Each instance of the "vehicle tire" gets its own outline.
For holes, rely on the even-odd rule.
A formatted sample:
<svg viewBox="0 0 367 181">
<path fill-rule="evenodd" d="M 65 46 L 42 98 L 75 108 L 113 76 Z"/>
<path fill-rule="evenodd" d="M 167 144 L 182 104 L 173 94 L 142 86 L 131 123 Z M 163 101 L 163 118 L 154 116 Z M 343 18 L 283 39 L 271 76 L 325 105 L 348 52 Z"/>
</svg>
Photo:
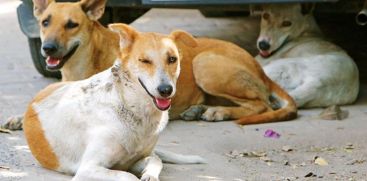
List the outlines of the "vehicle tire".
<svg viewBox="0 0 367 181">
<path fill-rule="evenodd" d="M 33 62 L 33 63 L 35 67 L 39 73 L 46 77 L 51 77 L 60 79 L 61 78 L 61 74 L 60 71 L 48 71 L 46 68 L 46 64 L 45 59 L 40 52 L 41 44 L 41 40 L 38 38 L 28 38 L 28 42 L 30 49 L 31 54 Z"/>
</svg>

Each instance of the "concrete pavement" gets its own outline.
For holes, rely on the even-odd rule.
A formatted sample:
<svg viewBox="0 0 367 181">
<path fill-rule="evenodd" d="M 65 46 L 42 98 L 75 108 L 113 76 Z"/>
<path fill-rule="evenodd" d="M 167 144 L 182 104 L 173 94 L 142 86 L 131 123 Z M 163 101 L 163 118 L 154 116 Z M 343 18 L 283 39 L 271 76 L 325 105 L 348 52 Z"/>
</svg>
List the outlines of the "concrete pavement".
<svg viewBox="0 0 367 181">
<path fill-rule="evenodd" d="M 161 177 L 162 181 L 213 180 L 295 180 L 367 180 L 367 111 L 366 86 L 363 86 L 361 95 L 356 105 L 342 107 L 350 112 L 350 116 L 346 120 L 340 121 L 327 121 L 316 118 L 321 109 L 304 110 L 300 111 L 300 116 L 296 121 L 239 127 L 232 122 L 213 123 L 174 121 L 169 124 L 159 140 L 158 146 L 165 149 L 181 153 L 201 155 L 208 160 L 208 164 L 202 165 L 177 165 L 165 164 Z M 58 80 L 45 78 L 38 74 L 33 67 L 26 38 L 20 31 L 16 18 L 15 7 L 20 2 L 12 0 L 2 0 L 0 6 L 0 123 L 4 123 L 7 117 L 23 113 L 28 103 L 37 92 L 48 84 Z M 255 53 L 254 44 L 258 29 L 258 18 L 204 18 L 197 10 L 171 10 L 160 9 L 151 11 L 132 24 L 142 31 L 155 31 L 167 33 L 174 29 L 179 28 L 190 32 L 197 36 L 209 36 L 232 41 Z M 70 180 L 71 177 L 41 168 L 31 155 L 25 141 L 22 131 L 17 131 L 10 134 L 0 134 L 0 180 Z M 268 129 L 272 129 L 281 134 L 280 138 L 267 138 L 262 135 Z M 329 165 L 323 166 L 315 164 L 313 160 L 317 156 L 327 161 Z M 285 150 L 283 146 L 290 146 L 292 150 Z"/>
</svg>

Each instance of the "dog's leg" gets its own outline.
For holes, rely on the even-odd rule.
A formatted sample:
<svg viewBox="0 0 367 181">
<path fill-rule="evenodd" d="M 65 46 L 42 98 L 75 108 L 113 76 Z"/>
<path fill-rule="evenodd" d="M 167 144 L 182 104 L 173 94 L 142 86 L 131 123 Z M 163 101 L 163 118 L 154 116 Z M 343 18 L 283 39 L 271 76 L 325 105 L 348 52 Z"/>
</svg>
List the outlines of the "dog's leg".
<svg viewBox="0 0 367 181">
<path fill-rule="evenodd" d="M 93 136 L 90 140 L 92 141 L 87 145 L 80 165 L 73 180 L 74 181 L 90 181 L 109 180 L 113 181 L 118 180 L 135 181 L 139 180 L 136 176 L 128 172 L 108 169 L 112 167 L 117 164 L 120 159 L 129 154 L 123 147 L 115 137 L 116 135 L 112 134 L 108 129 L 104 130 L 98 130 L 94 131 Z"/>
<path fill-rule="evenodd" d="M 222 121 L 238 119 L 242 117 L 257 114 L 264 112 L 269 109 L 260 101 L 243 100 L 247 103 L 242 103 L 240 107 L 230 107 L 218 106 L 210 107 L 201 115 L 201 119 L 205 121 L 215 122 L 216 121 Z"/>
<path fill-rule="evenodd" d="M 83 167 L 79 168 L 77 174 L 73 177 L 72 181 L 99 181 L 101 180 L 116 181 L 124 180 L 129 181 L 139 181 L 139 179 L 134 175 L 128 172 L 113 170 L 108 169 L 104 167 L 96 165 L 88 165 L 90 166 L 83 165 Z"/>
<path fill-rule="evenodd" d="M 193 61 L 193 67 L 195 80 L 197 84 L 204 92 L 213 96 L 224 98 L 238 105 L 230 107 L 218 106 L 214 107 L 210 106 L 193 106 L 188 110 L 184 112 L 184 115 L 195 113 L 200 113 L 190 117 L 198 118 L 200 114 L 201 119 L 208 121 L 218 121 L 238 119 L 242 117 L 257 114 L 271 109 L 263 100 L 269 99 L 268 98 L 269 93 L 266 86 L 262 83 L 261 79 L 253 75 L 236 60 L 233 60 L 224 56 L 217 55 L 210 53 L 212 54 L 203 54 L 197 57 Z"/>
<path fill-rule="evenodd" d="M 303 84 L 308 75 L 307 74 L 307 66 L 302 63 L 302 62 L 306 61 L 302 58 L 283 58 L 285 59 L 280 59 L 275 61 L 271 64 L 264 67 L 263 68 L 267 76 L 279 85 L 285 90 L 288 92 L 290 92 Z"/>
<path fill-rule="evenodd" d="M 151 154 L 153 155 L 144 158 L 135 163 L 130 170 L 134 173 L 138 173 L 142 175 L 141 178 L 142 181 L 159 181 L 159 175 L 161 171 L 163 166 L 162 162 L 159 157 L 154 154 Z"/>
<path fill-rule="evenodd" d="M 321 82 L 320 82 L 316 80 L 311 80 L 304 82 L 304 83 L 295 89 L 289 92 L 289 95 L 293 98 L 296 103 L 297 107 L 302 107 L 304 106 L 311 101 L 315 100 L 318 97 L 316 97 L 322 90 Z"/>
<path fill-rule="evenodd" d="M 318 95 L 318 92 L 321 92 L 322 84 L 317 78 L 317 76 L 313 76 L 306 73 L 310 70 L 304 63 L 306 60 L 302 58 L 283 58 L 285 59 L 280 59 L 267 66 L 264 67 L 264 70 L 269 77 L 274 81 L 279 84 L 282 88 L 286 90 L 296 103 L 297 107 L 301 107 L 303 106 L 312 100 L 316 99 L 316 95 Z M 318 59 L 316 56 L 314 59 Z"/>
<path fill-rule="evenodd" d="M 184 111 L 184 112 L 180 114 L 181 119 L 182 119 L 186 121 L 190 121 L 197 120 L 201 119 L 202 114 L 208 109 L 208 106 L 202 105 L 193 105 L 188 109 Z"/>
</svg>

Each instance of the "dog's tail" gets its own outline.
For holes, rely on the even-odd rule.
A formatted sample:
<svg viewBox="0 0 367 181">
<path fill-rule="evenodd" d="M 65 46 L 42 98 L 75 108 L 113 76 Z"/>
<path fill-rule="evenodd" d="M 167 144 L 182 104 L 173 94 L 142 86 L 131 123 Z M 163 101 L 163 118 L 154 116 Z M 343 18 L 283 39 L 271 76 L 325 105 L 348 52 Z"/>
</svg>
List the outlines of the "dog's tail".
<svg viewBox="0 0 367 181">
<path fill-rule="evenodd" d="M 164 163 L 181 164 L 202 164 L 207 163 L 206 160 L 199 156 L 195 155 L 184 155 L 172 152 L 165 150 L 155 149 L 154 152 Z"/>
<path fill-rule="evenodd" d="M 277 104 L 277 109 L 273 111 L 269 111 L 261 114 L 243 117 L 236 121 L 239 124 L 249 124 L 266 123 L 271 122 L 286 121 L 294 119 L 297 117 L 297 108 L 296 104 L 289 94 L 282 89 L 278 85 L 268 78 L 270 84 L 270 88 L 271 92 L 270 102 Z"/>
</svg>

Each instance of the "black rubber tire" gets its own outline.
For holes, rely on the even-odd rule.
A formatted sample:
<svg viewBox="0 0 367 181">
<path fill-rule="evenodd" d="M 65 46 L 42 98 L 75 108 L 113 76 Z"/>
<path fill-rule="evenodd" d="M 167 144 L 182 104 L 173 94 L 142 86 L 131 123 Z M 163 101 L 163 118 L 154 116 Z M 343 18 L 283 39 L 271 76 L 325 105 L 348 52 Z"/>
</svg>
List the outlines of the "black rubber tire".
<svg viewBox="0 0 367 181">
<path fill-rule="evenodd" d="M 40 52 L 41 45 L 41 41 L 40 38 L 28 38 L 28 42 L 32 58 L 34 66 L 39 73 L 46 77 L 51 77 L 60 79 L 61 78 L 61 74 L 60 71 L 48 71 L 46 68 L 46 64 L 45 59 Z"/>
</svg>

